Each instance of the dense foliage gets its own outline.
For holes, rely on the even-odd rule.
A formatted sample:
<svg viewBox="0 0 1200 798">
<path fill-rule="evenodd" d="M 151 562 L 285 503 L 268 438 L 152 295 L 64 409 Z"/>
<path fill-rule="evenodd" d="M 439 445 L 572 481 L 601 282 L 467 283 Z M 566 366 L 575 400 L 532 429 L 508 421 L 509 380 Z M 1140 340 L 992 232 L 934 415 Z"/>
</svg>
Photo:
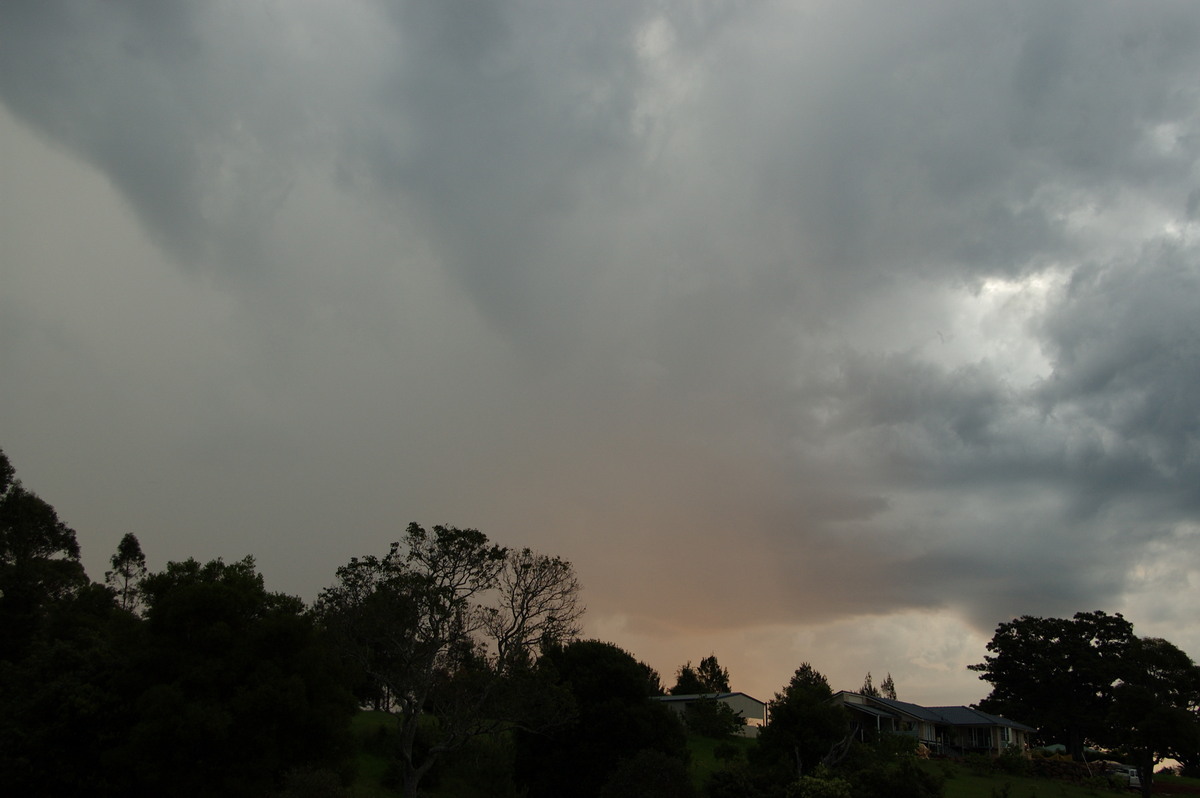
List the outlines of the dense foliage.
<svg viewBox="0 0 1200 798">
<path fill-rule="evenodd" d="M 677 672 L 675 685 L 669 691 L 673 695 L 712 694 L 730 692 L 730 675 L 728 670 L 720 665 L 714 653 L 701 660 L 698 667 L 693 667 L 690 661 L 681 666 Z"/>
<path fill-rule="evenodd" d="M 759 732 L 757 758 L 761 767 L 783 774 L 791 780 L 807 774 L 825 761 L 837 744 L 845 739 L 850 729 L 845 710 L 829 703 L 833 693 L 825 676 L 807 663 L 803 663 L 795 672 L 781 693 L 776 694 L 769 707 L 769 723 Z"/>
<path fill-rule="evenodd" d="M 971 666 L 993 689 L 979 706 L 986 711 L 1018 718 L 1035 726 L 1043 743 L 1064 743 L 1071 754 L 1081 759 L 1085 744 L 1111 751 L 1139 766 L 1144 793 L 1150 794 L 1154 766 L 1168 756 L 1186 764 L 1196 762 L 1200 745 L 1200 670 L 1186 654 L 1166 640 L 1136 637 L 1132 624 L 1121 616 L 1098 612 L 1078 613 L 1070 619 L 1024 616 L 998 626 L 983 663 Z"/>
<path fill-rule="evenodd" d="M 554 722 L 561 713 L 548 701 L 554 693 L 539 688 L 532 667 L 544 649 L 578 633 L 577 621 L 582 609 L 577 602 L 578 585 L 569 562 L 523 550 L 515 553 L 492 543 L 480 531 L 438 525 L 429 530 L 410 523 L 403 540 L 392 544 L 387 555 L 358 557 L 337 570 L 337 584 L 323 591 L 316 608 L 324 626 L 334 636 L 342 656 L 358 675 L 358 690 L 379 710 L 396 715 L 400 779 L 405 795 L 416 795 L 421 781 L 446 753 L 462 748 L 473 738 L 519 727 L 537 728 Z"/>
<path fill-rule="evenodd" d="M 672 712 L 662 703 L 651 700 L 651 680 L 648 667 L 615 645 L 596 641 L 577 641 L 547 650 L 537 667 L 547 689 L 558 689 L 569 700 L 560 725 L 538 731 L 525 731 L 518 736 L 517 775 L 531 798 L 571 795 L 583 798 L 597 795 L 624 762 L 647 750 L 682 761 L 687 752 L 683 728 Z"/>
</svg>

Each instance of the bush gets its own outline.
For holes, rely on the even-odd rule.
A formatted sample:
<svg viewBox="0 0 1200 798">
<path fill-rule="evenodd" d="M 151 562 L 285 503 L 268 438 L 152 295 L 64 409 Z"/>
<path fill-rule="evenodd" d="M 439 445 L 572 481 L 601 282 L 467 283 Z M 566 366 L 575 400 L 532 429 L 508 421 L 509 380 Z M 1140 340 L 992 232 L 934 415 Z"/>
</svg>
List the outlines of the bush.
<svg viewBox="0 0 1200 798">
<path fill-rule="evenodd" d="M 983 776 L 990 775 L 994 769 L 994 762 L 992 757 L 981 753 L 968 753 L 963 756 L 962 761 L 963 765 L 973 774 L 979 776 Z"/>
<path fill-rule="evenodd" d="M 1004 750 L 1002 754 L 994 759 L 993 764 L 995 769 L 1005 774 L 1023 776 L 1029 774 L 1031 769 L 1031 761 L 1025 757 L 1020 749 L 1014 746 L 1010 746 Z"/>
<path fill-rule="evenodd" d="M 678 759 L 655 750 L 646 749 L 625 761 L 617 768 L 599 794 L 599 798 L 694 798 L 695 794 L 686 766 Z"/>
<path fill-rule="evenodd" d="M 844 779 L 832 777 L 805 776 L 788 786 L 786 794 L 787 798 L 852 798 L 851 784 Z"/>
<path fill-rule="evenodd" d="M 739 732 L 745 723 L 741 715 L 727 704 L 714 698 L 702 698 L 687 705 L 684 714 L 685 722 L 689 730 L 702 736 L 717 739 L 727 738 Z"/>
<path fill-rule="evenodd" d="M 1078 784 L 1082 784 L 1093 775 L 1086 764 L 1072 760 L 1068 757 L 1054 757 L 1050 758 L 1037 758 L 1030 761 L 1030 773 L 1036 777 L 1054 779 Z"/>
<path fill-rule="evenodd" d="M 784 798 L 783 789 L 772 784 L 769 776 L 757 770 L 752 771 L 745 766 L 713 772 L 707 779 L 704 792 L 707 798 Z"/>
<path fill-rule="evenodd" d="M 888 796 L 888 798 L 940 798 L 944 793 L 944 778 L 937 774 L 927 771 L 919 766 L 915 758 L 906 758 L 889 765 L 877 764 L 851 774 L 850 778 L 854 796 L 864 798 L 874 798 L 878 796 Z"/>
</svg>

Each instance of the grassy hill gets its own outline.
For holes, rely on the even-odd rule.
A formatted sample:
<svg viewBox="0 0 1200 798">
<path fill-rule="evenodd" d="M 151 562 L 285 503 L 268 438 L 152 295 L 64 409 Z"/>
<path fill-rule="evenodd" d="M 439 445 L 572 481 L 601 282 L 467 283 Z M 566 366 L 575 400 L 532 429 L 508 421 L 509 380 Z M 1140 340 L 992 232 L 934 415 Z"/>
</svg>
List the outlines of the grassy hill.
<svg viewBox="0 0 1200 798">
<path fill-rule="evenodd" d="M 1077 784 L 1051 779 L 1000 773 L 982 773 L 963 764 L 944 760 L 921 761 L 921 767 L 944 778 L 944 798 L 1100 798 L 1119 795 L 1136 796 L 1134 791 L 1112 788 L 1098 779 L 1088 784 Z M 354 798 L 394 798 L 398 794 L 383 785 L 389 762 L 386 755 L 388 733 L 395 721 L 382 713 L 363 712 L 355 719 L 354 733 L 359 743 L 357 778 L 350 792 Z M 711 773 L 736 764 L 744 764 L 755 740 L 738 737 L 724 743 L 693 735 L 687 740 L 690 753 L 689 770 L 699 792 Z M 491 789 L 498 789 L 506 782 L 504 745 L 483 743 L 464 756 L 471 776 L 478 777 L 481 771 L 491 771 L 496 778 L 490 781 Z M 429 793 L 440 798 L 482 798 L 478 786 L 461 780 L 459 770 L 465 762 L 461 760 L 446 769 L 436 784 L 431 784 Z M 1200 795 L 1200 780 L 1158 775 L 1155 780 L 1155 793 L 1166 795 Z"/>
</svg>

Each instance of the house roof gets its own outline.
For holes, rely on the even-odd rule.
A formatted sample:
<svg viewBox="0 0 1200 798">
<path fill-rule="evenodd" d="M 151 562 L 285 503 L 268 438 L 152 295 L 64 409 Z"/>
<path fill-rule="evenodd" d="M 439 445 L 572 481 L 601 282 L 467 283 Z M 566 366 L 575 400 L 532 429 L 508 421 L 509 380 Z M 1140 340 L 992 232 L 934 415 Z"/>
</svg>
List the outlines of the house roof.
<svg viewBox="0 0 1200 798">
<path fill-rule="evenodd" d="M 944 718 L 934 710 L 914 704 L 886 698 L 871 696 L 863 696 L 869 700 L 876 703 L 886 709 L 891 710 L 896 713 L 903 714 L 922 720 L 935 723 L 942 723 L 946 722 Z"/>
<path fill-rule="evenodd" d="M 690 702 L 702 699 L 714 699 L 719 700 L 739 696 L 743 697 L 753 702 L 765 705 L 765 703 L 742 692 L 726 692 L 722 693 L 696 694 L 667 695 L 653 696 L 654 699 L 665 702 Z"/>
<path fill-rule="evenodd" d="M 958 706 L 956 707 L 936 707 L 931 709 L 947 718 L 947 721 L 953 725 L 994 725 L 1005 726 L 1022 730 L 1033 732 L 1034 728 L 1006 718 L 969 707 Z"/>
<path fill-rule="evenodd" d="M 859 711 L 879 717 L 892 718 L 896 718 L 895 714 L 866 704 L 845 704 L 845 706 L 854 710 Z"/>
<path fill-rule="evenodd" d="M 896 700 L 841 691 L 835 696 L 857 695 L 872 703 L 856 703 L 842 702 L 846 707 L 876 715 L 893 716 L 903 715 L 932 723 L 956 726 L 1004 726 L 1029 732 L 1036 731 L 1031 726 L 965 706 L 926 707 Z"/>
</svg>

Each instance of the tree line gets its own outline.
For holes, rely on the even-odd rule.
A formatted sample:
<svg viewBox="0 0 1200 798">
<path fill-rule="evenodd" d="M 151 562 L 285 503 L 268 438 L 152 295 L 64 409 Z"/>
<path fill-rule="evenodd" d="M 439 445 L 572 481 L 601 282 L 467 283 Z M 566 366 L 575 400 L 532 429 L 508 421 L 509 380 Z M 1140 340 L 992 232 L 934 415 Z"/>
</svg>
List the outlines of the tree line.
<svg viewBox="0 0 1200 798">
<path fill-rule="evenodd" d="M 578 635 L 582 607 L 574 568 L 562 558 L 494 545 L 479 530 L 411 524 L 385 555 L 356 557 L 336 571 L 335 580 L 310 607 L 295 597 L 268 590 L 251 556 L 235 562 L 185 560 L 150 573 L 137 536 L 123 536 L 102 584 L 88 580 L 75 534 L 48 503 L 23 486 L 4 452 L 0 453 L 0 767 L 8 789 L 24 795 L 268 795 L 280 788 L 287 773 L 321 768 L 343 775 L 350 758 L 349 721 L 364 704 L 395 718 L 396 781 L 405 794 L 413 795 L 441 757 L 481 735 L 550 729 L 572 714 L 567 690 L 549 684 L 536 666 L 550 653 L 558 656 Z"/>
<path fill-rule="evenodd" d="M 612 643 L 579 639 L 582 607 L 575 569 L 560 557 L 497 545 L 476 529 L 411 524 L 387 552 L 351 558 L 312 604 L 268 589 L 252 558 L 179 561 L 152 572 L 135 534 L 123 536 L 101 583 L 88 579 L 75 535 L 49 504 L 23 485 L 0 450 L 0 769 L 8 792 L 31 796 L 295 796 L 346 795 L 358 753 L 350 724 L 366 708 L 389 719 L 380 742 L 389 760 L 389 781 L 401 795 L 422 795 L 488 745 L 504 749 L 500 776 L 479 787 L 478 795 L 586 796 L 695 794 L 686 769 L 689 733 L 729 741 L 744 721 L 715 699 L 695 702 L 682 719 L 651 697 L 667 693 L 657 671 Z M 806 666 L 774 701 L 778 719 L 754 745 L 755 769 L 730 767 L 712 784 L 712 794 L 755 794 L 794 781 L 798 761 L 817 767 L 830 736 L 845 736 L 845 718 L 822 702 L 832 694 L 824 677 Z M 678 669 L 672 695 L 728 693 L 730 673 L 711 655 Z"/>
<path fill-rule="evenodd" d="M 268 589 L 253 559 L 172 562 L 152 572 L 135 534 L 123 536 L 101 583 L 87 578 L 75 534 L 48 503 L 24 487 L 0 450 L 0 772 L 9 793 L 32 796 L 345 796 L 364 744 L 387 756 L 387 781 L 402 795 L 436 794 L 441 782 L 473 772 L 474 784 L 454 794 L 500 796 L 705 796 L 709 798 L 809 796 L 940 795 L 939 777 L 917 765 L 911 740 L 854 728 L 823 674 L 804 662 L 769 703 L 769 721 L 753 740 L 737 736 L 745 720 L 714 696 L 730 691 L 730 675 L 713 654 L 680 666 L 669 689 L 653 668 L 612 643 L 579 639 L 583 607 L 575 568 L 560 557 L 501 546 L 476 529 L 411 524 L 386 552 L 355 557 L 335 571 L 331 584 L 311 604 Z M 1140 765 L 1148 795 L 1152 767 L 1167 756 L 1200 770 L 1200 671 L 1182 651 L 1163 639 L 1137 637 L 1123 616 L 1094 612 L 1063 619 L 1023 617 L 998 626 L 983 663 L 971 667 L 993 688 L 979 708 L 1036 726 L 1040 742 L 1065 742 L 1078 757 L 1095 745 Z M 698 788 L 687 772 L 691 738 L 712 738 L 722 765 Z M 386 721 L 368 744 L 351 732 L 365 708 Z M 876 687 L 869 671 L 859 693 L 896 699 L 891 673 Z M 693 696 L 681 718 L 651 696 Z"/>
</svg>

